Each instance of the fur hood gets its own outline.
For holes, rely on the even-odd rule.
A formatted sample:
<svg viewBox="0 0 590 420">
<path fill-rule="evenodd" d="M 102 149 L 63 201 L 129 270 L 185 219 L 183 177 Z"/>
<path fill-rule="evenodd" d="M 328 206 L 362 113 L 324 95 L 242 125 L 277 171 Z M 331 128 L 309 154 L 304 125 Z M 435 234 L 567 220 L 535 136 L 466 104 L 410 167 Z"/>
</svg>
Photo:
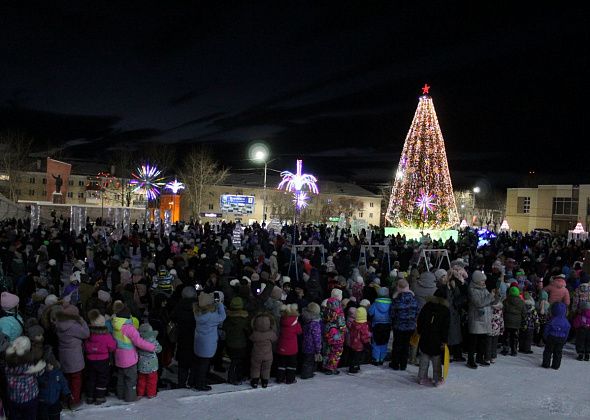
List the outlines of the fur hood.
<svg viewBox="0 0 590 420">
<path fill-rule="evenodd" d="M 254 331 L 262 332 L 266 332 L 275 329 L 275 321 L 273 316 L 266 313 L 262 313 L 257 315 L 252 319 L 251 324 Z"/>
<path fill-rule="evenodd" d="M 62 310 L 61 312 L 57 312 L 55 315 L 55 320 L 56 322 L 75 321 L 81 324 L 82 324 L 83 320 L 79 315 L 75 315 L 64 313 Z"/>
<path fill-rule="evenodd" d="M 249 316 L 248 312 L 246 310 L 240 309 L 238 310 L 228 310 L 226 311 L 227 317 L 239 317 L 248 318 Z"/>
<path fill-rule="evenodd" d="M 441 297 L 435 296 L 430 296 L 426 298 L 426 303 L 430 302 L 431 303 L 438 304 L 448 308 L 449 306 L 447 299 Z"/>
</svg>

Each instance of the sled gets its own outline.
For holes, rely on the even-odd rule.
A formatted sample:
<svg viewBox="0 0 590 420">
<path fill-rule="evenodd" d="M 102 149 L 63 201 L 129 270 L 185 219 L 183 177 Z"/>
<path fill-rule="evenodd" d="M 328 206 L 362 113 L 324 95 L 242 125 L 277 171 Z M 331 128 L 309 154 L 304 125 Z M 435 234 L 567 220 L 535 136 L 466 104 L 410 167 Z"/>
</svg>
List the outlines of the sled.
<svg viewBox="0 0 590 420">
<path fill-rule="evenodd" d="M 443 365 L 443 377 L 445 380 L 447 379 L 450 361 L 450 353 L 447 345 L 446 344 L 444 348 Z"/>
</svg>

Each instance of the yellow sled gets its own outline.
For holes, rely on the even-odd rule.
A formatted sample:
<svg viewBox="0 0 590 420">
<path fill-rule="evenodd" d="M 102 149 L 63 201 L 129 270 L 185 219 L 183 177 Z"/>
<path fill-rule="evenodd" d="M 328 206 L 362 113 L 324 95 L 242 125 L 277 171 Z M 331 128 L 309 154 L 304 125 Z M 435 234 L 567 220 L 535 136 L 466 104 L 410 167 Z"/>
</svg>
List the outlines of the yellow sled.
<svg viewBox="0 0 590 420">
<path fill-rule="evenodd" d="M 445 380 L 447 379 L 450 361 L 450 353 L 447 345 L 446 344 L 444 350 L 443 369 L 443 377 Z"/>
</svg>

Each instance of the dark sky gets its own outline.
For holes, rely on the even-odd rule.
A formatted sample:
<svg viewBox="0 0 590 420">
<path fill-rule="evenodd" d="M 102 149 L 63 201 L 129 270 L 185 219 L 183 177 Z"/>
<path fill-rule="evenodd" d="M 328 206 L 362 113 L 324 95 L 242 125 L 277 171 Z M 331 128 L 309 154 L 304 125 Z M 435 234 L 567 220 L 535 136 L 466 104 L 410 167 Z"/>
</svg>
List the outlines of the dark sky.
<svg viewBox="0 0 590 420">
<path fill-rule="evenodd" d="M 143 141 L 176 144 L 180 151 L 190 143 L 206 143 L 223 163 L 236 169 L 253 166 L 246 161 L 247 145 L 256 140 L 266 140 L 277 160 L 270 165 L 279 169 L 294 167 L 294 158 L 303 157 L 306 170 L 327 178 L 352 180 L 364 185 L 388 181 L 393 173 L 424 82 L 429 84 L 446 142 L 453 180 L 457 187 L 481 183 L 496 187 L 522 185 L 530 169 L 535 169 L 535 182 L 590 182 L 587 166 L 579 163 L 580 155 L 589 151 L 586 126 L 589 29 L 587 9 L 578 6 L 516 10 L 502 8 L 493 2 L 471 2 L 472 6 L 446 7 L 414 2 L 406 8 L 393 1 L 320 2 L 316 1 L 276 1 L 206 2 L 215 6 L 174 7 L 167 1 L 165 7 L 151 8 L 146 2 L 58 2 L 39 7 L 2 5 L 0 56 L 0 129 L 16 128 L 34 137 L 36 151 L 61 149 L 61 156 L 100 160 L 122 148 L 141 148 Z"/>
</svg>

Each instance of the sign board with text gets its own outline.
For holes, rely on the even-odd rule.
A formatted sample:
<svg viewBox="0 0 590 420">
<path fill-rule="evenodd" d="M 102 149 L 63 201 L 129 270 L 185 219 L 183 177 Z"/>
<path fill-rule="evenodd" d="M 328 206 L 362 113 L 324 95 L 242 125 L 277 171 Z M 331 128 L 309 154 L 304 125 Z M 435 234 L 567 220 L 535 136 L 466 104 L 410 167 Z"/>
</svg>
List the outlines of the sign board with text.
<svg viewBox="0 0 590 420">
<path fill-rule="evenodd" d="M 241 214 L 253 214 L 254 212 L 255 196 L 233 195 L 220 195 L 220 208 L 222 213 Z"/>
</svg>

